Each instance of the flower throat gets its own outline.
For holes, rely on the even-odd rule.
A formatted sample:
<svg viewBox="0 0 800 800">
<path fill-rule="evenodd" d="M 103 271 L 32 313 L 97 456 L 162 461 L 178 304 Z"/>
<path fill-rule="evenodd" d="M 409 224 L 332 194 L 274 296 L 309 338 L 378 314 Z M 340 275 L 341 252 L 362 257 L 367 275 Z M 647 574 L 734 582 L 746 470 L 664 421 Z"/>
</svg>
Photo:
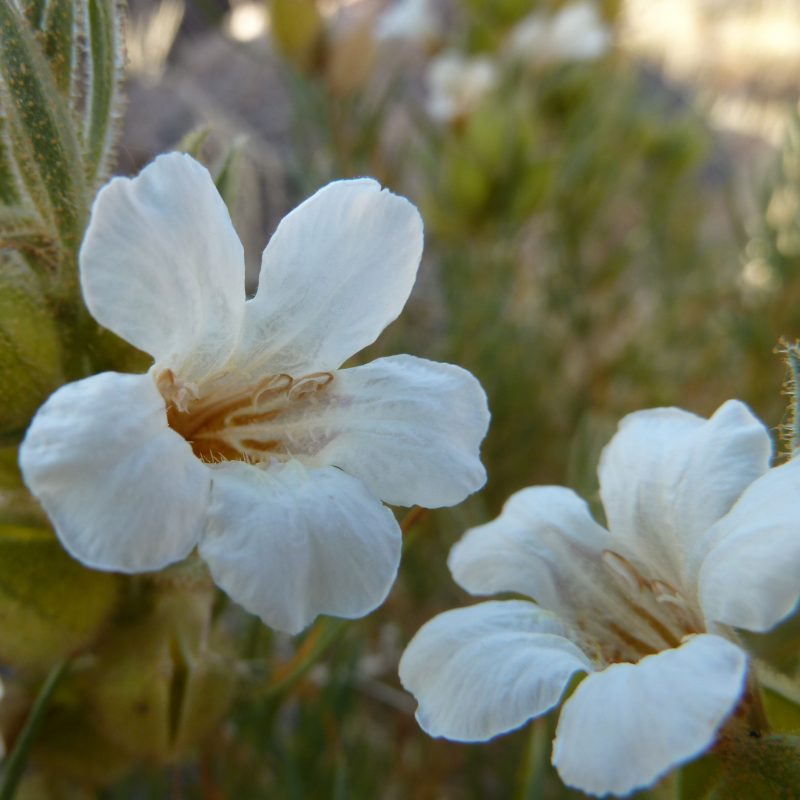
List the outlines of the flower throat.
<svg viewBox="0 0 800 800">
<path fill-rule="evenodd" d="M 157 377 L 157 385 L 167 404 L 168 425 L 186 439 L 199 459 L 209 463 L 232 460 L 240 460 L 255 463 L 283 460 L 298 453 L 297 439 L 292 435 L 298 426 L 305 428 L 303 421 L 306 412 L 319 403 L 321 396 L 335 377 L 329 372 L 312 373 L 296 379 L 285 373 L 268 376 L 251 387 L 227 387 L 221 382 L 204 398 L 192 386 L 179 384 L 171 370 L 166 369 Z"/>
</svg>

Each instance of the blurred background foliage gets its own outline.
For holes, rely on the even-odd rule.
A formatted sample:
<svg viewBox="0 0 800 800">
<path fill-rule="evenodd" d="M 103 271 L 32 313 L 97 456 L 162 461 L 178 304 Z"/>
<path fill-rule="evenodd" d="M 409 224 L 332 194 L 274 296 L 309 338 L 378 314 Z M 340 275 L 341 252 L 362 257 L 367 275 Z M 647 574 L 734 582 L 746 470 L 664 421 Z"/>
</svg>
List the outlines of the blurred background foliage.
<svg viewBox="0 0 800 800">
<path fill-rule="evenodd" d="M 596 462 L 619 417 L 643 407 L 675 404 L 706 416 L 728 397 L 744 399 L 778 434 L 785 419 L 784 364 L 775 347 L 800 335 L 800 12 L 792 1 L 606 0 L 594 4 L 592 31 L 562 20 L 571 4 L 551 0 L 129 0 L 124 117 L 121 51 L 115 3 L 2 0 L 4 37 L 10 8 L 24 10 L 32 29 L 19 40 L 50 61 L 50 78 L 26 90 L 47 109 L 45 138 L 72 119 L 56 150 L 13 111 L 18 83 L 5 82 L 2 121 L 14 147 L 43 146 L 49 160 L 35 176 L 1 171 L 3 227 L 15 234 L 0 241 L 0 341 L 27 344 L 0 350 L 0 410 L 5 447 L 0 452 L 0 654 L 7 686 L 0 721 L 8 746 L 13 746 L 43 676 L 65 653 L 74 655 L 69 675 L 55 688 L 19 794 L 20 798 L 331 798 L 442 799 L 579 797 L 561 786 L 548 764 L 554 720 L 543 720 L 485 746 L 429 740 L 413 721 L 414 704 L 395 677 L 399 653 L 419 626 L 440 611 L 469 601 L 448 577 L 446 553 L 465 528 L 494 516 L 509 493 L 533 483 L 568 484 L 597 504 Z M 266 237 L 283 214 L 328 180 L 368 174 L 419 205 L 426 225 L 426 250 L 416 289 L 404 314 L 361 359 L 402 352 L 458 363 L 478 375 L 488 394 L 494 421 L 483 451 L 490 480 L 485 490 L 456 509 L 403 515 L 407 544 L 398 582 L 382 609 L 357 622 L 322 620 L 296 640 L 273 633 L 216 594 L 201 565 L 192 559 L 154 576 L 124 579 L 85 570 L 65 556 L 23 489 L 14 465 L 15 442 L 40 402 L 61 382 L 110 367 L 125 369 L 139 358 L 73 306 L 75 253 L 94 191 L 110 173 L 132 174 L 159 153 L 179 147 L 211 168 L 247 249 L 251 290 Z M 776 728 L 798 729 L 800 714 L 784 695 L 798 697 L 798 620 L 752 642 L 769 675 L 767 705 Z M 63 78 L 63 64 L 74 64 L 107 92 L 79 92 Z M 675 776 L 644 795 L 692 797 Z M 57 30 L 72 31 L 68 45 L 58 46 Z"/>
</svg>

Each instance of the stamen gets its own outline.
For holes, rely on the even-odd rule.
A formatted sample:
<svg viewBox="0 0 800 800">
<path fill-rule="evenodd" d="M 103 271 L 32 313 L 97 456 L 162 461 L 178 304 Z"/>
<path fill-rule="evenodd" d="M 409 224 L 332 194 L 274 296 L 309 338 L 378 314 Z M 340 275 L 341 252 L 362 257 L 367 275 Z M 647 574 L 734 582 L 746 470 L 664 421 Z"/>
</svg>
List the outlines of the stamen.
<svg viewBox="0 0 800 800">
<path fill-rule="evenodd" d="M 617 635 L 619 639 L 632 648 L 641 656 L 654 654 L 658 652 L 656 648 L 646 643 L 618 625 L 613 622 L 609 624 L 609 629 Z"/>
<path fill-rule="evenodd" d="M 294 381 L 290 375 L 284 373 L 272 376 L 259 383 L 253 394 L 252 400 L 253 406 L 260 406 L 269 400 L 286 392 L 291 388 Z"/>
<path fill-rule="evenodd" d="M 280 417 L 292 407 L 309 401 L 333 381 L 334 375 L 328 372 L 311 373 L 297 380 L 284 373 L 268 376 L 254 386 L 237 388 L 228 394 L 219 390 L 225 386 L 221 379 L 208 389 L 209 395 L 201 401 L 196 386 L 181 386 L 171 370 L 164 370 L 157 379 L 158 388 L 167 402 L 167 416 L 169 425 L 191 443 L 196 456 L 207 462 L 216 462 L 222 460 L 244 460 L 252 464 L 287 456 L 292 447 L 289 429 L 281 430 Z"/>
<path fill-rule="evenodd" d="M 612 576 L 626 593 L 633 598 L 638 597 L 645 582 L 633 565 L 627 559 L 615 552 L 610 550 L 604 550 L 601 555 L 601 559 L 604 564 L 609 570 Z"/>
<path fill-rule="evenodd" d="M 295 383 L 290 390 L 288 397 L 290 401 L 294 401 L 310 395 L 326 387 L 333 379 L 333 374 L 325 372 L 308 374 Z"/>
</svg>

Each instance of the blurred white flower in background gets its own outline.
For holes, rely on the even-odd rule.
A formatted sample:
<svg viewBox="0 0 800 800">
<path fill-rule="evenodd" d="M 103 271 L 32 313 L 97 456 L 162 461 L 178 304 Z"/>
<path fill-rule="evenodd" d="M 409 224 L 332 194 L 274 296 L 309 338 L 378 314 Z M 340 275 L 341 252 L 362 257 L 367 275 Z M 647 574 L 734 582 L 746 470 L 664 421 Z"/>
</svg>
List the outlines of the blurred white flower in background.
<svg viewBox="0 0 800 800">
<path fill-rule="evenodd" d="M 771 443 L 766 429 L 741 402 L 728 401 L 708 420 L 672 407 L 628 415 L 603 453 L 599 467 L 600 491 L 609 529 L 595 523 L 585 503 L 569 489 L 553 486 L 527 488 L 510 497 L 498 519 L 467 532 L 451 551 L 449 565 L 456 582 L 474 595 L 513 592 L 536 600 L 491 601 L 447 612 L 425 624 L 410 643 L 400 663 L 400 680 L 419 700 L 418 721 L 430 735 L 465 741 L 481 741 L 514 729 L 557 706 L 574 673 L 589 672 L 562 709 L 551 758 L 565 783 L 592 794 L 624 794 L 645 786 L 707 749 L 737 705 L 755 702 L 745 691 L 749 661 L 729 626 L 765 632 L 792 612 L 800 596 L 799 459 L 769 469 Z"/>
<path fill-rule="evenodd" d="M 380 40 L 397 40 L 414 43 L 427 44 L 437 39 L 439 35 L 439 22 L 429 0 L 400 0 L 390 5 L 381 15 L 376 22 L 375 31 L 376 37 Z"/>
<path fill-rule="evenodd" d="M 451 122 L 468 116 L 497 84 L 498 80 L 497 67 L 491 59 L 485 56 L 469 57 L 455 51 L 449 51 L 438 56 L 430 62 L 426 76 L 428 92 L 427 105 L 428 112 L 432 118 L 442 122 Z"/>
<path fill-rule="evenodd" d="M 20 461 L 27 485 L 46 509 L 64 546 L 75 558 L 92 567 L 127 572 L 154 570 L 187 556 L 197 545 L 219 587 L 271 626 L 295 634 L 321 613 L 357 618 L 376 607 L 386 596 L 398 568 L 401 540 L 395 517 L 381 502 L 434 507 L 458 503 L 485 483 L 478 447 L 489 425 L 485 394 L 473 376 L 460 368 L 404 355 L 379 359 L 363 366 L 340 370 L 340 364 L 374 341 L 403 308 L 414 282 L 422 250 L 422 222 L 414 206 L 368 179 L 335 182 L 322 189 L 283 219 L 264 250 L 257 295 L 245 302 L 243 250 L 223 202 L 205 168 L 184 154 L 161 156 L 134 179 L 116 178 L 98 193 L 80 255 L 81 286 L 89 311 L 102 324 L 156 360 L 146 375 L 103 373 L 62 387 L 38 410 L 21 448 Z"/>
<path fill-rule="evenodd" d="M 508 42 L 509 51 L 513 56 L 533 65 L 542 65 L 554 62 L 585 61 L 596 60 L 605 54 L 611 46 L 611 31 L 600 15 L 595 3 L 587 1 L 568 4 L 552 15 L 537 11 L 524 18 L 511 32 Z"/>
</svg>

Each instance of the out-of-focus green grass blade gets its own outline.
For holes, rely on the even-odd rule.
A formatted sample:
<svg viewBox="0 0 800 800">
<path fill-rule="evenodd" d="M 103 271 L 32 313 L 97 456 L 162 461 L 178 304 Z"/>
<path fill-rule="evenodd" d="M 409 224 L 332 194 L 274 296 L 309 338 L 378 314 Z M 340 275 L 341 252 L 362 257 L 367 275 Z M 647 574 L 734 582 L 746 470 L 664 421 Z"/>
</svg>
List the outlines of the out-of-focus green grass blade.
<svg viewBox="0 0 800 800">
<path fill-rule="evenodd" d="M 0 0 L 0 75 L 5 93 L 4 104 L 9 103 L 8 113 L 15 123 L 7 127 L 15 140 L 14 153 L 24 153 L 29 147 L 32 163 L 19 164 L 25 182 L 37 183 L 37 177 L 44 189 L 49 209 L 37 209 L 43 218 L 52 218 L 62 244 L 67 251 L 76 249 L 81 235 L 86 209 L 86 189 L 79 146 L 69 111 L 55 84 L 52 72 L 33 35 L 10 0 Z M 32 185 L 31 198 L 37 203 L 38 193 Z"/>
<path fill-rule="evenodd" d="M 84 123 L 85 131 L 85 157 L 87 168 L 87 179 L 91 186 L 98 186 L 106 177 L 117 136 L 122 107 L 123 43 L 121 28 L 121 10 L 115 0 L 88 0 L 87 17 L 87 31 L 89 71 Z"/>
</svg>

